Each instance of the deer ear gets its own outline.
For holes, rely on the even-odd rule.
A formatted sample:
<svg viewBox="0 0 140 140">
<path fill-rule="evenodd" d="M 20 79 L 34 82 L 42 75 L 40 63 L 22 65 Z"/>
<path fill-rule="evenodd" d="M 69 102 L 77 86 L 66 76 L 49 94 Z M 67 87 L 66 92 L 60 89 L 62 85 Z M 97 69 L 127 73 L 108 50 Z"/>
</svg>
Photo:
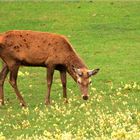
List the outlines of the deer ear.
<svg viewBox="0 0 140 140">
<path fill-rule="evenodd" d="M 98 68 L 99 69 L 90 70 L 89 69 L 88 74 L 89 76 L 96 75 L 99 71 L 100 69 Z"/>
<path fill-rule="evenodd" d="M 76 68 L 73 66 L 72 67 L 72 68 L 77 75 L 82 76 L 83 74 L 81 70 Z"/>
</svg>

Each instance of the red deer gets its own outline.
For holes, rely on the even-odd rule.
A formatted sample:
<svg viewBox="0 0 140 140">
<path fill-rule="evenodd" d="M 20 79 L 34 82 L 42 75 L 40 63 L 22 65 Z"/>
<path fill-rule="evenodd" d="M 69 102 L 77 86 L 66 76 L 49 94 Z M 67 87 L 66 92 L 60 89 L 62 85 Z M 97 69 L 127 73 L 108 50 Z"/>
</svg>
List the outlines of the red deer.
<svg viewBox="0 0 140 140">
<path fill-rule="evenodd" d="M 9 31 L 4 33 L 0 35 L 0 58 L 3 60 L 4 64 L 1 72 L 0 73 L 0 104 L 4 104 L 4 100 L 3 85 L 8 72 L 10 72 L 10 76 L 9 81 L 12 87 L 13 87 L 17 97 L 19 99 L 20 103 L 22 106 L 26 106 L 25 102 L 18 89 L 17 84 L 17 75 L 19 67 L 23 65 L 24 66 L 39 66 L 46 67 L 47 69 L 47 87 L 48 85 L 47 93 L 45 101 L 45 104 L 50 104 L 50 92 L 53 78 L 54 70 L 56 70 L 60 71 L 60 75 L 63 88 L 63 96 L 66 100 L 67 102 L 66 81 L 66 72 L 68 72 L 71 76 L 78 84 L 82 93 L 82 96 L 84 100 L 88 100 L 88 89 L 90 82 L 91 82 L 89 77 L 96 74 L 99 70 L 99 69 L 92 70 L 88 70 L 88 68 L 77 54 L 68 41 L 64 36 L 55 34 L 54 33 L 42 32 L 35 31 L 13 30 L 14 31 Z"/>
</svg>

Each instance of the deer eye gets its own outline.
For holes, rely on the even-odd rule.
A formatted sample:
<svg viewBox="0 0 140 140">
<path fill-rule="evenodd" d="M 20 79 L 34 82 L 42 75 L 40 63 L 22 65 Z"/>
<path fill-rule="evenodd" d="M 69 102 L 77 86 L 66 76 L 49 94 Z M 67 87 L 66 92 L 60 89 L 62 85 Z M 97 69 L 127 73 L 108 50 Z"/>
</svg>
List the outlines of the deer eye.
<svg viewBox="0 0 140 140">
<path fill-rule="evenodd" d="M 78 73 L 78 76 L 82 77 L 83 74 L 82 73 Z"/>
</svg>

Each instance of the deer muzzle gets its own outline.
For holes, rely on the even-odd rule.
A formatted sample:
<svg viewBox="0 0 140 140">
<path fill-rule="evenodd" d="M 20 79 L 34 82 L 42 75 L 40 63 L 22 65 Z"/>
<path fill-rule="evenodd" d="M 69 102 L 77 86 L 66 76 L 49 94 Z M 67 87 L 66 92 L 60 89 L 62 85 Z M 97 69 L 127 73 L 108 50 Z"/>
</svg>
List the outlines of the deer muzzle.
<svg viewBox="0 0 140 140">
<path fill-rule="evenodd" d="M 83 97 L 83 100 L 88 100 L 88 96 L 86 95 L 81 96 Z"/>
<path fill-rule="evenodd" d="M 79 85 L 82 95 L 83 100 L 88 100 L 89 96 L 88 95 L 88 86 L 85 86 Z"/>
</svg>

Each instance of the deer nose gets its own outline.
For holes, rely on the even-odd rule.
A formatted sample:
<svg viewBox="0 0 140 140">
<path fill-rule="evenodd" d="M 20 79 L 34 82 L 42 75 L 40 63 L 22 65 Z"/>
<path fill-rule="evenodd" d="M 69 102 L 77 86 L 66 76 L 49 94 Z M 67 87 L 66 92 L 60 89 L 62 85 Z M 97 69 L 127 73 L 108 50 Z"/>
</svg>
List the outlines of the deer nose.
<svg viewBox="0 0 140 140">
<path fill-rule="evenodd" d="M 83 100 L 88 100 L 88 96 L 83 96 Z"/>
</svg>

